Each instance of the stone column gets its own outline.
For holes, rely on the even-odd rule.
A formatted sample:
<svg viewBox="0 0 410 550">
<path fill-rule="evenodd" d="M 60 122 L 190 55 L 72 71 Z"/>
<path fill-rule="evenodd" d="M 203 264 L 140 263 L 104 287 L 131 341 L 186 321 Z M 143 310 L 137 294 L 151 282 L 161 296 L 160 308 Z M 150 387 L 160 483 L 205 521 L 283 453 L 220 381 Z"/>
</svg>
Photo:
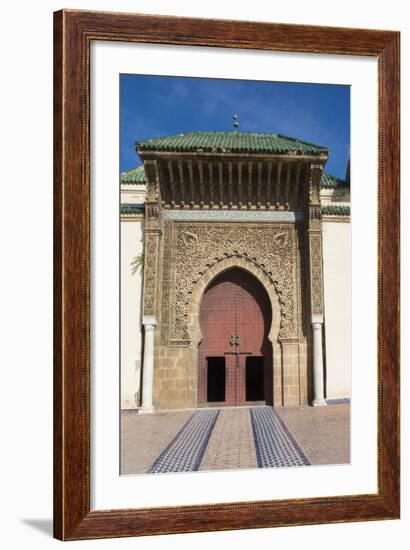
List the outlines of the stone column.
<svg viewBox="0 0 410 550">
<path fill-rule="evenodd" d="M 314 395 L 313 406 L 323 406 L 327 404 L 324 398 L 324 382 L 323 359 L 322 336 L 323 316 L 319 315 L 312 315 L 313 341 L 313 366 L 314 388 Z"/>
<path fill-rule="evenodd" d="M 310 296 L 310 302 L 312 319 L 313 345 L 313 361 L 314 395 L 313 406 L 322 406 L 327 404 L 324 398 L 324 376 L 323 353 L 322 338 L 324 301 L 323 280 L 322 235 L 322 222 L 320 198 L 320 184 L 322 169 L 321 163 L 313 163 L 311 167 L 309 185 L 308 228 L 309 254 Z"/>
<path fill-rule="evenodd" d="M 145 205 L 145 224 L 144 231 L 145 235 L 144 250 L 143 298 L 144 353 L 143 358 L 141 412 L 149 412 L 153 410 L 154 349 L 154 337 L 156 325 L 156 318 L 158 318 L 157 303 L 157 296 L 159 283 L 158 278 L 158 270 L 160 241 L 162 233 L 161 227 L 162 219 L 162 212 L 159 189 L 159 175 L 156 161 L 145 161 L 144 166 L 147 183 L 147 197 Z"/>
<path fill-rule="evenodd" d="M 144 330 L 144 355 L 143 362 L 142 385 L 142 410 L 145 412 L 149 412 L 153 410 L 153 383 L 154 361 L 154 333 L 156 326 L 156 322 L 153 316 L 144 316 L 143 320 Z"/>
</svg>

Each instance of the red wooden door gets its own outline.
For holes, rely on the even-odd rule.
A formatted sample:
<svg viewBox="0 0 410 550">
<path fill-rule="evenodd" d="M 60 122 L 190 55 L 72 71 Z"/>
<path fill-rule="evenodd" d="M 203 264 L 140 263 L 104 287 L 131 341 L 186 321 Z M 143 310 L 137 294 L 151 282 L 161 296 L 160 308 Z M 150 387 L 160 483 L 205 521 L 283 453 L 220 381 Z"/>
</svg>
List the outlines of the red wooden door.
<svg viewBox="0 0 410 550">
<path fill-rule="evenodd" d="M 267 339 L 271 318 L 270 305 L 266 291 L 255 278 L 243 270 L 234 268 L 225 272 L 212 283 L 205 293 L 200 310 L 200 324 L 203 338 L 199 350 L 199 404 L 208 403 L 218 405 L 242 405 L 250 401 L 271 402 L 271 381 L 272 359 L 271 346 Z"/>
</svg>

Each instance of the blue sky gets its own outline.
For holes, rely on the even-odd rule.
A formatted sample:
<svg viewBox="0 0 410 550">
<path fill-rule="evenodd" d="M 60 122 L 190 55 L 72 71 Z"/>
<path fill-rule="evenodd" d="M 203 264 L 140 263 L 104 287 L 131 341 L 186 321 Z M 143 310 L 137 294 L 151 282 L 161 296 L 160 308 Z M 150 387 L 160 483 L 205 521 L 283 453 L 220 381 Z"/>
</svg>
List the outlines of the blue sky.
<svg viewBox="0 0 410 550">
<path fill-rule="evenodd" d="M 135 151 L 135 142 L 155 137 L 196 130 L 221 131 L 233 131 L 232 118 L 235 112 L 239 117 L 239 130 L 245 132 L 274 132 L 330 147 L 330 154 L 325 170 L 336 177 L 344 178 L 350 143 L 350 86 L 296 83 L 271 82 L 137 75 L 120 75 L 120 166 L 121 172 L 134 168 L 142 163 Z"/>
</svg>

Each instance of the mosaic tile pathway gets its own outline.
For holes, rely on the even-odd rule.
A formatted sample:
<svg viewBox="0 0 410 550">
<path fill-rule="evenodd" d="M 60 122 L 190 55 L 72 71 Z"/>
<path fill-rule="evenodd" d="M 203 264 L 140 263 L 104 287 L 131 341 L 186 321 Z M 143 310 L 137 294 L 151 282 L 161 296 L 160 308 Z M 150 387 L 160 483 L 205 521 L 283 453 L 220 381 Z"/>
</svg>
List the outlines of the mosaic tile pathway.
<svg viewBox="0 0 410 550">
<path fill-rule="evenodd" d="M 310 464 L 341 464 L 350 462 L 350 443 L 349 439 L 350 407 L 348 402 L 320 408 L 306 407 L 276 410 L 267 406 L 160 412 L 152 415 L 130 414 L 122 415 L 121 474 L 189 472 L 193 471 L 306 466 Z"/>
<path fill-rule="evenodd" d="M 157 473 L 186 472 L 198 470 L 212 432 L 219 414 L 219 410 L 212 409 L 208 410 L 200 410 L 195 413 L 178 433 L 174 439 L 157 459 L 148 471 L 148 473 Z"/>
<path fill-rule="evenodd" d="M 299 466 L 308 465 L 309 462 L 300 448 L 274 409 L 265 407 L 251 409 L 251 416 L 255 445 L 258 467 L 262 468 Z"/>
</svg>

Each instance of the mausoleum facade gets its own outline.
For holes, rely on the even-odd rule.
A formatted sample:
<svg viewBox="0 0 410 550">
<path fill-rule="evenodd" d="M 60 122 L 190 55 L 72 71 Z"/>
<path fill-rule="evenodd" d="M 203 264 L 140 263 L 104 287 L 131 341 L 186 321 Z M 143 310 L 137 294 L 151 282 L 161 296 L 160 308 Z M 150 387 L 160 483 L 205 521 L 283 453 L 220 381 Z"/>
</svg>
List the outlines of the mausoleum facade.
<svg viewBox="0 0 410 550">
<path fill-rule="evenodd" d="M 350 215 L 350 182 L 332 177 L 324 171 L 330 153 L 325 147 L 275 134 L 232 132 L 193 132 L 143 141 L 137 144 L 137 153 L 143 165 L 121 175 L 121 405 L 123 409 L 151 410 L 265 404 L 276 406 L 326 405 L 326 400 L 350 397 L 351 300 Z"/>
</svg>

